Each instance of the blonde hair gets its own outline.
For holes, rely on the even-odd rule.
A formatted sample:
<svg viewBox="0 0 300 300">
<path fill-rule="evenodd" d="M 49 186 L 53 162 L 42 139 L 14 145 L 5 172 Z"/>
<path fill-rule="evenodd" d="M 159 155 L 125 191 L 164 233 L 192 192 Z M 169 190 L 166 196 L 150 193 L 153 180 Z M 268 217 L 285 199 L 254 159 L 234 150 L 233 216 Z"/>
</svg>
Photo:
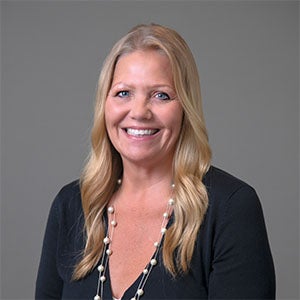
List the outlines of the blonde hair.
<svg viewBox="0 0 300 300">
<path fill-rule="evenodd" d="M 84 277 L 97 265 L 103 250 L 103 240 L 105 233 L 104 213 L 108 202 L 116 189 L 117 179 L 122 176 L 123 168 L 121 159 L 119 154 L 112 145 L 107 134 L 104 113 L 104 106 L 112 81 L 116 64 L 122 55 L 139 50 L 146 50 L 151 49 L 163 52 L 169 59 L 173 72 L 175 89 L 184 111 L 182 128 L 173 160 L 173 179 L 175 184 L 174 195 L 176 202 L 174 209 L 174 222 L 166 233 L 163 248 L 163 260 L 165 268 L 174 276 L 188 270 L 194 250 L 194 246 L 200 226 L 203 220 L 208 204 L 208 195 L 202 180 L 210 165 L 211 151 L 208 142 L 208 138 L 203 116 L 199 79 L 197 67 L 192 54 L 186 43 L 176 31 L 157 24 L 136 26 L 126 35 L 117 42 L 105 60 L 99 79 L 96 97 L 94 120 L 91 136 L 92 147 L 89 158 L 81 178 L 81 189 L 82 203 L 85 221 L 86 245 L 81 259 L 74 270 L 73 279 L 77 280 Z"/>
</svg>

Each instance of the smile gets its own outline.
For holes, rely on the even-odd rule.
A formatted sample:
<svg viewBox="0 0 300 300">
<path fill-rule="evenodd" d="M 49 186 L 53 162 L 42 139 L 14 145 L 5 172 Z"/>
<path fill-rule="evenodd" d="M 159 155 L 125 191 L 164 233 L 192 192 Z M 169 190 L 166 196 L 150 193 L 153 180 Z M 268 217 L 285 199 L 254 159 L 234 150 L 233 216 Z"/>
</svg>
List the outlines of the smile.
<svg viewBox="0 0 300 300">
<path fill-rule="evenodd" d="M 158 129 L 136 129 L 129 128 L 125 129 L 128 135 L 134 136 L 136 137 L 149 136 L 153 135 L 159 131 Z"/>
</svg>

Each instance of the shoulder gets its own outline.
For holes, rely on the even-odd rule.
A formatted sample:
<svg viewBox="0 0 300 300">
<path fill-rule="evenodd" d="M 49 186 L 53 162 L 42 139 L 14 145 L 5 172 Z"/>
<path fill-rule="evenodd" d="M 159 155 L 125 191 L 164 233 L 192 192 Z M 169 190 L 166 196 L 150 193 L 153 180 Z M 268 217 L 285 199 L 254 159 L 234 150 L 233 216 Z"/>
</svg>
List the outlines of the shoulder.
<svg viewBox="0 0 300 300">
<path fill-rule="evenodd" d="M 58 219 L 64 219 L 65 222 L 69 221 L 73 221 L 81 216 L 82 216 L 82 211 L 81 196 L 80 185 L 79 180 L 76 180 L 62 187 L 56 196 L 52 204 L 51 210 L 53 215 L 54 213 Z"/>
<path fill-rule="evenodd" d="M 240 189 L 251 190 L 255 191 L 254 190 L 249 184 L 233 175 L 228 173 L 225 171 L 213 166 L 211 166 L 209 170 L 206 174 L 203 181 L 208 191 L 208 193 L 212 192 L 216 194 L 220 194 L 228 196 Z"/>
<path fill-rule="evenodd" d="M 265 224 L 262 207 L 258 196 L 254 188 L 245 182 L 213 166 L 206 175 L 205 182 L 208 191 L 209 203 L 204 222 L 202 226 L 208 230 L 212 228 L 214 233 L 213 238 L 213 245 L 222 245 L 219 249 L 226 249 L 226 247 L 235 247 L 243 242 L 250 241 L 255 242 L 259 237 L 267 243 L 267 238 Z"/>
<path fill-rule="evenodd" d="M 59 276 L 65 280 L 69 281 L 72 275 L 73 267 L 76 263 L 78 258 L 84 248 L 84 219 L 81 201 L 80 184 L 78 180 L 76 180 L 62 187 L 53 201 L 49 214 L 44 240 L 43 252 L 44 251 L 46 257 L 50 257 L 54 256 L 56 261 L 56 266 Z"/>
<path fill-rule="evenodd" d="M 225 200 L 234 197 L 236 194 L 241 195 L 251 195 L 257 197 L 256 192 L 254 188 L 244 181 L 230 174 L 225 171 L 215 167 L 211 166 L 209 170 L 204 177 L 203 181 L 207 189 L 208 194 L 211 201 L 217 199 L 221 199 Z"/>
<path fill-rule="evenodd" d="M 58 204 L 60 206 L 69 206 L 73 204 L 76 202 L 81 201 L 81 197 L 80 186 L 79 180 L 75 180 L 71 182 L 62 187 L 55 198 L 54 202 Z"/>
<path fill-rule="evenodd" d="M 260 201 L 254 188 L 244 181 L 216 167 L 212 166 L 209 170 L 205 176 L 203 181 L 207 189 L 208 194 L 209 198 L 209 212 L 215 214 L 223 214 L 230 210 L 231 212 L 236 211 L 243 214 L 252 211 L 260 211 L 261 209 Z"/>
<path fill-rule="evenodd" d="M 209 200 L 209 205 L 202 228 L 199 235 L 200 241 L 198 246 L 207 245 L 202 249 L 204 260 L 208 261 L 207 270 L 207 274 L 209 274 L 209 293 L 211 298 L 241 299 L 244 298 L 259 299 L 274 298 L 275 282 L 274 267 L 271 254 L 262 210 L 260 202 L 255 190 L 247 183 L 215 167 L 211 167 L 204 179 L 208 192 Z"/>
</svg>

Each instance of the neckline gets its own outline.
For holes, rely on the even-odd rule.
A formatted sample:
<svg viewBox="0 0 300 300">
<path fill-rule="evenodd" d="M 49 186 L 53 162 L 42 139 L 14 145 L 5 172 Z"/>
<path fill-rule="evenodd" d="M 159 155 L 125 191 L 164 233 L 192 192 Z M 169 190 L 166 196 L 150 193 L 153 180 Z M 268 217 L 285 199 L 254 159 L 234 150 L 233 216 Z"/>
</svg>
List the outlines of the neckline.
<svg viewBox="0 0 300 300">
<path fill-rule="evenodd" d="M 140 272 L 138 276 L 128 288 L 124 291 L 123 295 L 119 298 L 116 298 L 113 294 L 112 290 L 112 286 L 110 272 L 110 266 L 108 262 L 105 274 L 107 283 L 104 286 L 104 293 L 108 295 L 110 295 L 110 299 L 117 300 L 127 299 L 131 299 L 133 294 L 135 294 L 140 282 L 143 275 L 143 271 Z M 172 212 L 169 218 L 168 222 L 166 226 L 167 229 L 173 224 L 174 220 L 174 212 Z M 157 258 L 158 262 L 162 262 L 162 253 L 161 253 L 164 241 L 164 239 L 163 238 L 161 246 L 159 250 Z M 104 216 L 104 218 L 106 226 L 108 226 L 108 216 L 107 211 L 105 211 Z M 156 268 L 160 268 L 164 265 L 162 263 L 158 263 L 156 267 Z M 151 260 L 155 255 L 155 251 L 151 257 Z M 151 280 L 151 275 L 150 277 L 150 282 Z"/>
<path fill-rule="evenodd" d="M 142 276 L 143 276 L 143 273 L 141 272 L 132 284 L 124 291 L 123 295 L 119 298 L 115 297 L 113 294 L 112 289 L 110 271 L 110 267 L 108 263 L 107 267 L 107 271 L 106 269 L 107 274 L 106 275 L 108 280 L 107 284 L 110 291 L 110 295 L 112 295 L 112 299 L 120 300 L 125 299 L 131 299 L 133 294 L 135 294 Z M 159 256 L 160 258 L 160 254 L 159 252 Z M 129 297 L 127 295 L 128 293 Z"/>
</svg>

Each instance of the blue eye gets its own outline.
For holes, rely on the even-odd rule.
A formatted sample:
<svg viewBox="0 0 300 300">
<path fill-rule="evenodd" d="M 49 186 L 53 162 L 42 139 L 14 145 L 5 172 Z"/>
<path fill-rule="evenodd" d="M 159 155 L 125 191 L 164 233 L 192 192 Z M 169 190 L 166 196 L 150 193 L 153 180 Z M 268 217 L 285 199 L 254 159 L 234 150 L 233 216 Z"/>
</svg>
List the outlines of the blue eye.
<svg viewBox="0 0 300 300">
<path fill-rule="evenodd" d="M 168 94 L 161 92 L 158 93 L 154 96 L 160 100 L 170 100 L 170 98 Z"/>
<path fill-rule="evenodd" d="M 117 93 L 116 96 L 121 97 L 119 98 L 124 98 L 129 96 L 129 91 L 121 91 Z"/>
</svg>

